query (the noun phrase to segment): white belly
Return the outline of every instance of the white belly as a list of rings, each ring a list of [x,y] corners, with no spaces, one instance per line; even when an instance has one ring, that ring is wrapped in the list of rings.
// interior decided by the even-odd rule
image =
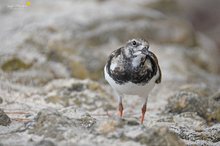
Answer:
[[[141,97],[147,97],[150,91],[154,88],[155,84],[155,81],[157,77],[157,75],[152,78],[147,84],[143,85],[138,85],[130,82],[124,83],[126,84],[121,84],[121,85],[116,83],[108,74],[106,68],[106,67],[105,65],[104,72],[105,78],[114,90],[116,90],[118,93],[124,95],[122,94],[129,95],[137,95]]]

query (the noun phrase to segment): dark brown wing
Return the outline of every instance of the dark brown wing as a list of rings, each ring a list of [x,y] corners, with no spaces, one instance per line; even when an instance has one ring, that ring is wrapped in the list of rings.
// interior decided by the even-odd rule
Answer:
[[[158,59],[157,58],[153,53],[149,51],[149,54],[152,58],[156,64],[157,68],[159,72],[159,75],[155,82],[156,83],[158,84],[161,83],[162,75],[160,67],[158,63]]]
[[[113,51],[108,58],[107,63],[107,68],[110,68],[112,58],[115,57],[116,57],[121,54],[121,48],[118,49]]]
[[[122,48],[124,47],[120,48],[112,52],[112,53],[109,57],[108,61],[107,62],[106,69],[109,75],[115,82],[119,84],[123,84],[129,81],[129,75],[127,71],[126,72],[125,67],[124,65],[120,68],[121,67],[117,67],[113,70],[110,69],[111,64],[113,59],[117,58],[118,56],[118,55],[122,54]]]

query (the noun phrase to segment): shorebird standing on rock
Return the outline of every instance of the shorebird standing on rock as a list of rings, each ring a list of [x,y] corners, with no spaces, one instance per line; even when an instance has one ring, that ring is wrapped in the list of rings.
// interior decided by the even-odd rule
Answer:
[[[116,50],[111,53],[106,64],[104,68],[104,72],[105,78],[118,95],[118,106],[119,114],[121,118],[123,114],[123,108],[122,99],[124,95],[137,95],[141,97],[146,98],[142,107],[141,124],[143,124],[145,114],[147,107],[147,103],[148,95],[153,88],[154,88],[155,84],[159,84],[161,81],[161,72],[160,67],[158,63],[157,57],[149,49],[149,44],[145,41],[141,39],[132,39],[127,42],[124,46]]]

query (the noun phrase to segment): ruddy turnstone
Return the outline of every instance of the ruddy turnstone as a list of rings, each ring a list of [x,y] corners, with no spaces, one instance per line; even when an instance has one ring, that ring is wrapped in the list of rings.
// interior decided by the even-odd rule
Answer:
[[[105,78],[118,95],[118,107],[120,118],[123,114],[123,108],[122,99],[124,95],[137,95],[141,97],[146,98],[142,107],[141,124],[143,124],[145,114],[147,107],[147,101],[149,92],[154,88],[155,84],[159,84],[161,81],[161,72],[160,67],[158,63],[157,57],[149,49],[149,44],[145,41],[141,39],[133,39],[128,41],[125,45],[118,49],[112,52],[108,59],[108,60],[104,68],[104,74]]]

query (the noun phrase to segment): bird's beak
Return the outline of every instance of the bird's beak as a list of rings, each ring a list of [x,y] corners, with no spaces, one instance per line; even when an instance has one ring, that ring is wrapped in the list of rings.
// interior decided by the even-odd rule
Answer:
[[[141,50],[142,54],[147,55],[148,55],[148,49],[149,48],[145,47]]]

